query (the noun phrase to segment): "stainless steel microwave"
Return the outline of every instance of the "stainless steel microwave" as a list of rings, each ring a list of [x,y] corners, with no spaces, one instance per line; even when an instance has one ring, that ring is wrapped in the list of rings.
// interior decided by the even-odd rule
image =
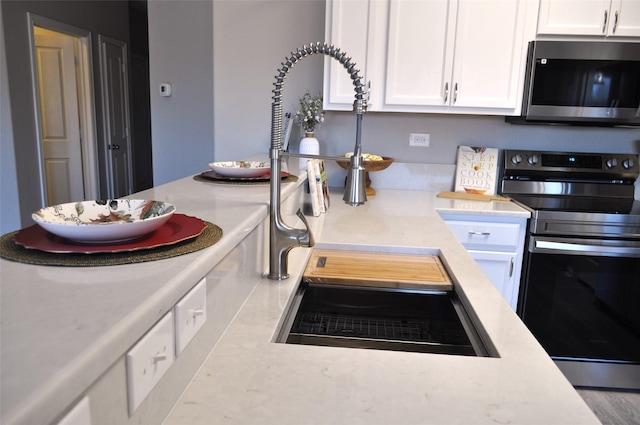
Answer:
[[[513,123],[521,122],[538,123],[563,123],[606,126],[625,125],[640,126],[640,43],[632,42],[554,41],[534,41],[529,43],[522,113],[521,117],[511,117],[506,120]]]

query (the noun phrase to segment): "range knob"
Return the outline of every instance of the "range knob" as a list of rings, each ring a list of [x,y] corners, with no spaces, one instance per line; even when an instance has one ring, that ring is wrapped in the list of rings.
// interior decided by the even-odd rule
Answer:
[[[631,158],[627,158],[629,159],[625,159],[622,164],[625,169],[629,169],[634,167],[635,165],[634,160]]]
[[[522,162],[522,157],[520,154],[516,154],[511,157],[511,162],[516,165]]]
[[[606,160],[606,167],[610,169],[616,167],[618,163],[618,162],[617,158],[610,158]]]
[[[530,165],[536,165],[539,161],[539,155],[536,154],[529,156],[527,160]]]

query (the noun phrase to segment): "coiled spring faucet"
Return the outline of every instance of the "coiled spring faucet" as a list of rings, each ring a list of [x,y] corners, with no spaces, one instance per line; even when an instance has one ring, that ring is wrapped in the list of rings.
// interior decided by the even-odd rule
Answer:
[[[303,213],[299,209],[297,214],[305,225],[305,229],[292,228],[283,222],[280,211],[281,195],[281,156],[293,156],[316,157],[326,159],[347,160],[343,157],[331,157],[316,155],[303,155],[286,153],[282,152],[282,130],[283,120],[282,91],[286,75],[294,64],[303,58],[315,54],[322,54],[332,57],[341,63],[347,71],[353,81],[355,94],[354,109],[356,113],[356,140],[347,175],[347,183],[343,199],[347,204],[355,206],[366,203],[365,174],[361,154],[361,135],[362,117],[366,110],[365,90],[359,72],[346,54],[332,45],[317,43],[295,50],[283,63],[276,76],[272,99],[270,165],[271,172],[270,179],[270,202],[269,279],[280,280],[288,278],[288,252],[295,247],[310,247],[314,245],[313,237]]]

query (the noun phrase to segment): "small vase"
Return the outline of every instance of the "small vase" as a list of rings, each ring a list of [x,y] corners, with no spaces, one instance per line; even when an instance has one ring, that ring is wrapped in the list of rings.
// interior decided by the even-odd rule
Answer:
[[[306,132],[305,137],[301,139],[299,147],[299,153],[304,154],[319,155],[319,142],[314,136],[314,132]],[[310,158],[300,158],[300,170],[307,170],[307,160]]]

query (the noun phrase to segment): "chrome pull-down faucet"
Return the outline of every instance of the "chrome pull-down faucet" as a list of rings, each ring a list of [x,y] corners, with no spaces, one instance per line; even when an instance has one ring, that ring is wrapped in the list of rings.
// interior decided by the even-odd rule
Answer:
[[[283,121],[282,92],[285,77],[293,65],[303,58],[315,54],[323,54],[338,60],[345,68],[353,81],[355,94],[354,109],[356,113],[356,140],[347,175],[347,183],[343,199],[347,204],[355,206],[364,204],[366,200],[365,170],[362,164],[361,149],[361,137],[362,117],[366,110],[365,90],[359,72],[346,54],[332,45],[316,43],[296,50],[282,63],[274,84],[271,121],[270,176],[270,201],[269,270],[268,279],[279,280],[288,278],[288,252],[295,247],[310,247],[314,246],[314,240],[304,215],[299,209],[297,214],[303,222],[305,229],[292,228],[283,222],[280,211],[281,195],[281,156],[314,157],[344,161],[349,159],[342,157],[332,157],[316,155],[307,155],[293,154],[282,152],[282,125]]]

